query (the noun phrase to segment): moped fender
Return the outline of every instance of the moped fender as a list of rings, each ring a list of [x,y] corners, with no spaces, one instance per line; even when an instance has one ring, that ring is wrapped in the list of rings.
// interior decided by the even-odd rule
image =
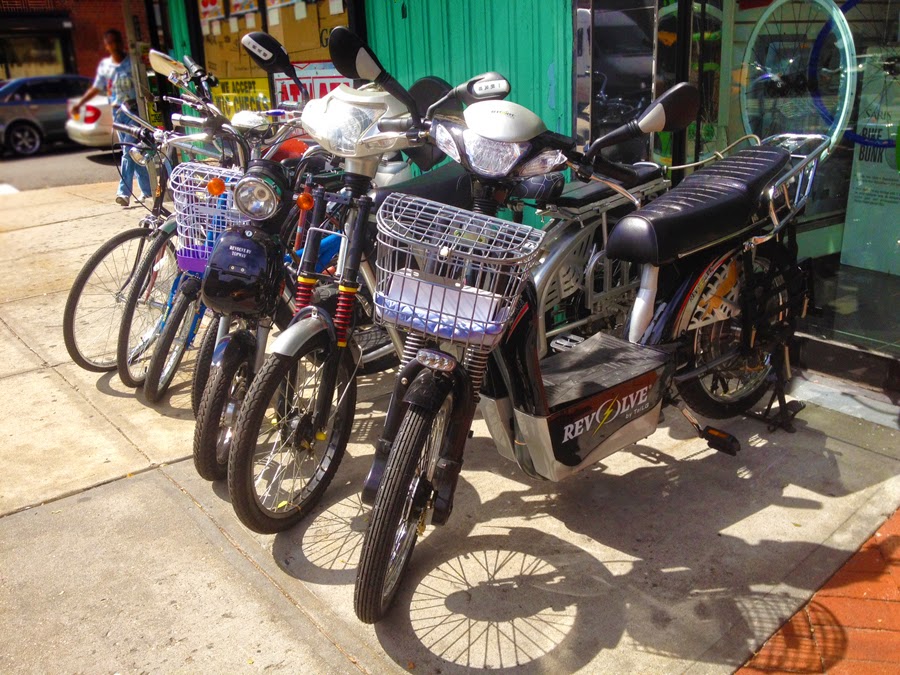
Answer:
[[[332,349],[336,344],[336,335],[333,323],[329,315],[314,307],[306,307],[292,321],[290,325],[282,332],[273,344],[273,352],[285,356],[293,356],[302,345],[318,334],[323,334],[323,341],[330,354]]]
[[[240,360],[246,359],[255,353],[256,349],[256,338],[250,331],[243,329],[229,334],[222,338],[217,344],[214,351],[211,363],[212,368],[216,368],[220,366],[228,354],[233,353],[237,353]]]

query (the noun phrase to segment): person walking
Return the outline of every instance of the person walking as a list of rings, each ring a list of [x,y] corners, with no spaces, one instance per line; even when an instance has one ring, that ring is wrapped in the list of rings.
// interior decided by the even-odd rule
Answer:
[[[73,115],[78,115],[85,102],[100,92],[106,93],[113,111],[114,122],[125,124],[134,124],[123,112],[123,107],[127,107],[132,113],[136,113],[136,91],[132,75],[131,58],[125,49],[122,35],[118,30],[110,29],[103,34],[104,45],[109,55],[100,61],[93,84],[72,108]],[[147,167],[136,164],[129,154],[127,146],[123,146],[121,165],[121,178],[115,201],[122,206],[128,206],[133,192],[133,180],[136,173],[141,195],[137,200],[142,202],[150,197],[151,189]],[[134,136],[121,132],[117,132],[120,143],[129,144],[137,142]]]

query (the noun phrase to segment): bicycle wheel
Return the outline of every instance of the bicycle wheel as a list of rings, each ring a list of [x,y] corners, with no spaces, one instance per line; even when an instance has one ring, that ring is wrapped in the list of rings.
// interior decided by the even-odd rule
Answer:
[[[900,47],[896,38],[898,34],[898,13],[882,2],[868,0],[848,0],[841,5],[841,11],[846,17],[853,35],[859,73],[855,95],[854,115],[843,136],[850,142],[869,147],[896,148],[896,138],[891,132],[893,121],[890,109],[900,77]],[[858,121],[868,120],[867,129],[859,128]],[[834,28],[830,24],[823,29],[830,32]]]
[[[143,385],[148,365],[173,298],[180,277],[172,241],[173,232],[161,232],[151,241],[135,274],[135,282],[131,285],[125,303],[119,329],[116,353],[116,367],[121,381],[127,386],[136,388]]]
[[[229,455],[235,427],[240,409],[250,385],[255,354],[243,355],[235,351],[227,351],[220,365],[212,370],[203,394],[196,418],[193,451],[195,468],[201,477],[210,481],[224,479],[227,475]]]
[[[824,134],[831,138],[831,149],[837,144],[846,127],[851,111],[857,76],[855,47],[849,27],[843,14],[831,0],[777,0],[764,11],[752,31],[748,41],[741,76],[740,96],[741,112],[745,131],[763,137],[781,133],[799,132]]]
[[[101,246],[86,262],[77,276],[68,296],[63,315],[63,337],[68,354],[77,365],[89,371],[100,372],[113,370],[116,366],[116,342],[125,299],[146,246],[146,240],[153,232],[146,228],[135,228],[117,234]]]
[[[324,361],[324,351],[317,340],[302,346],[293,357],[272,353],[251,384],[237,423],[228,465],[228,487],[233,507],[242,524],[257,533],[274,533],[286,530],[301,520],[319,500],[335,474],[345,451],[353,421],[356,402],[356,382],[349,359],[342,360],[339,366],[329,422],[324,440],[317,439],[312,422],[313,407],[320,387]]]
[[[427,505],[433,493],[430,483],[453,405],[452,394],[447,396],[437,415],[415,405],[410,406],[399,428],[371,514],[369,524],[363,542],[354,592],[354,608],[359,619],[365,623],[375,623],[383,617],[392,603],[408,564],[418,536],[424,531]]]
[[[196,418],[198,414],[203,394],[209,378],[212,359],[217,341],[219,325],[219,315],[214,314],[205,330],[198,349],[196,357],[191,389],[191,404],[192,412]]]
[[[200,313],[202,305],[199,296],[194,299],[179,291],[175,303],[166,320],[165,326],[160,335],[152,357],[148,365],[144,386],[145,397],[151,402],[158,402],[171,384],[185,353],[202,318]]]

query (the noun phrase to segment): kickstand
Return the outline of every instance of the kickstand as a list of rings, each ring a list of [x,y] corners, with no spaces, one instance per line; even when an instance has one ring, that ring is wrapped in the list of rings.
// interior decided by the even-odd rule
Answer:
[[[772,369],[774,374],[773,391],[765,410],[761,413],[749,411],[743,414],[748,417],[767,423],[769,432],[779,429],[792,433],[796,431],[793,422],[794,417],[805,408],[805,403],[796,400],[788,402],[785,397],[785,390],[789,374],[789,358],[787,352],[788,348],[785,344],[782,349],[774,350],[772,361]],[[778,408],[773,411],[773,406],[777,400]]]

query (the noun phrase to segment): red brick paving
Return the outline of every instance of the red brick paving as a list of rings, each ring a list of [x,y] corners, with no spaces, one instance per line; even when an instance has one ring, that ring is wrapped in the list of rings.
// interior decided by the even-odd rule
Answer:
[[[834,675],[900,675],[900,509],[822,586],[802,609],[783,625],[737,673],[741,675],[784,673],[828,673]]]

